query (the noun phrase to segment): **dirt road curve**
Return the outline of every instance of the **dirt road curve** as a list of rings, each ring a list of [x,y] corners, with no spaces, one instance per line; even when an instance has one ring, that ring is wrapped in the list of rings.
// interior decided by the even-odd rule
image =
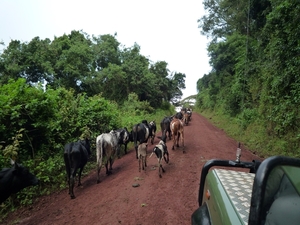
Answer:
[[[237,141],[227,137],[225,133],[214,126],[201,115],[194,113],[190,124],[184,127],[185,145],[186,154],[183,154],[182,149],[171,150],[171,141],[167,141],[170,158],[170,164],[162,163],[166,171],[160,179],[158,174],[156,157],[152,156],[148,161],[146,171],[138,172],[138,162],[135,158],[135,152],[131,151],[120,159],[115,160],[113,174],[109,176],[105,176],[105,170],[101,170],[101,183],[96,184],[96,171],[83,178],[83,188],[75,188],[76,199],[71,200],[66,190],[42,198],[29,208],[20,210],[12,214],[4,224],[48,225],[61,224],[83,225],[87,224],[112,225],[157,225],[190,224],[190,218],[192,213],[198,206],[197,200],[198,194],[200,172],[203,165],[206,161],[213,158],[228,159],[235,159],[235,153],[237,146]],[[259,158],[248,151],[242,146],[242,161],[251,161]],[[148,148],[149,155],[153,148],[151,144]],[[139,187],[131,187],[135,183],[139,183]]]

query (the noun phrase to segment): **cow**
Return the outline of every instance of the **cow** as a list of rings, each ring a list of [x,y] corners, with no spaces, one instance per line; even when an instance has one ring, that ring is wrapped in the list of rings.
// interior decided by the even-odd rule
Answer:
[[[190,117],[188,113],[184,113],[183,116],[183,121],[186,126],[188,125],[190,118]]]
[[[183,118],[183,114],[184,116],[183,111],[179,112],[177,112],[174,116],[174,118],[182,120]]]
[[[154,142],[155,137],[156,133],[156,129],[157,129],[155,121],[150,121],[148,125],[149,125],[149,133],[151,144],[155,143]]]
[[[139,169],[139,173],[141,170],[141,166],[143,171],[144,170],[145,170],[147,166],[147,143],[141,143],[142,144],[139,144],[138,149],[138,153]]]
[[[97,166],[97,183],[100,183],[100,173],[102,166],[102,164],[104,164],[106,168],[106,174],[109,175],[111,174],[112,166],[115,158],[117,154],[118,143],[118,139],[117,132],[113,130],[109,132],[111,133],[103,133],[96,138],[96,146]],[[110,163],[109,168],[108,167],[108,163],[109,165]]]
[[[137,124],[133,126],[131,133],[132,140],[134,143],[135,148],[136,152],[136,157],[138,160],[138,143],[137,145],[138,141],[140,145],[142,143],[147,143],[150,135],[149,132],[149,128],[147,124],[145,123],[145,119],[142,123]]]
[[[169,154],[167,149],[166,140],[166,136],[163,136],[157,145],[154,147],[152,152],[149,158],[153,155],[154,152],[157,157],[158,161],[158,165],[159,169],[158,171],[160,179],[161,177],[162,179],[162,172],[165,172],[164,168],[162,166],[162,159],[164,159],[166,163],[169,163]]]
[[[115,130],[116,134],[117,132],[118,143],[117,154],[118,158],[120,158],[120,154],[121,146],[124,145],[124,153],[127,154],[127,145],[130,141],[130,135],[126,127],[122,128],[120,128]]]
[[[192,114],[192,110],[188,108],[187,113],[189,117],[189,121],[191,121]]]
[[[90,142],[88,138],[83,139],[85,140],[76,141],[78,142],[67,143],[64,148],[64,159],[67,175],[67,179],[69,187],[69,194],[72,200],[76,198],[74,194],[75,176],[76,178],[77,171],[79,168],[78,179],[78,186],[82,186],[81,179],[81,175],[84,168],[91,154],[90,147]]]
[[[172,119],[172,117],[169,117],[167,116],[163,118],[160,124],[161,130],[163,137],[164,135],[166,136],[168,135],[170,141],[171,139],[171,134],[170,123]]]
[[[12,194],[18,193],[21,190],[25,188],[30,186],[34,186],[38,185],[39,181],[32,173],[30,173],[28,169],[20,164],[17,163],[13,160],[11,160],[11,164],[14,166],[10,168],[3,168],[0,172],[0,204],[3,202]]]
[[[173,143],[172,150],[176,149],[174,148],[176,147],[174,146],[179,147],[179,139],[180,139],[183,150],[183,153],[185,153],[184,144],[184,129],[182,121],[178,119],[174,119],[171,121],[170,128],[172,133]]]

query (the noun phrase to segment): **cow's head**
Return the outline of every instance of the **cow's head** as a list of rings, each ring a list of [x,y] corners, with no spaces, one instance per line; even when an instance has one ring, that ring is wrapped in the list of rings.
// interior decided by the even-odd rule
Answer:
[[[11,160],[12,166],[13,164],[12,173],[13,177],[12,180],[12,193],[16,193],[21,190],[29,186],[33,186],[38,185],[39,181],[32,173],[30,173],[28,169],[20,164],[16,163],[15,161]]]

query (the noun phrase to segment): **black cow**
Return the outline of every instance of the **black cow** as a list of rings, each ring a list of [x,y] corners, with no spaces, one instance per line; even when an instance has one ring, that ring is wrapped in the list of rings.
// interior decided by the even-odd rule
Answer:
[[[170,122],[171,122],[173,117],[164,117],[160,124],[162,135],[163,136],[167,136],[167,131],[168,133],[169,140],[171,140],[171,135]]]
[[[176,118],[182,120],[183,118],[183,111],[179,112],[178,112],[173,116]]]
[[[149,127],[149,137],[150,135],[151,144],[155,143],[154,142],[155,137],[156,133],[156,129],[157,129],[155,121],[150,121],[148,125]]]
[[[149,137],[152,145],[154,142],[156,131],[156,124],[154,120],[149,122],[148,124],[147,120],[142,120],[142,123],[146,125],[146,127],[149,131]]]
[[[117,134],[118,141],[118,145],[117,154],[118,158],[120,158],[120,154],[121,146],[123,145],[125,146],[124,151],[126,155],[127,153],[127,145],[130,141],[130,135],[126,127],[122,128],[119,129],[115,130],[114,130]]]
[[[20,164],[17,163],[12,160],[11,159],[12,168],[5,168],[0,171],[0,204],[6,200],[10,195],[16,193],[25,188],[29,186],[33,186],[38,185],[39,181],[32,173],[30,173],[28,169]]]
[[[147,143],[149,138],[149,128],[145,120],[143,122],[138,124],[134,125],[131,132],[131,136],[132,140],[134,143],[135,148],[136,152],[136,157],[138,160],[138,146],[137,142],[139,142],[139,144],[143,143]]]
[[[78,186],[81,186],[81,176],[83,169],[87,162],[90,155],[91,155],[90,146],[90,141],[86,138],[85,140],[81,140],[77,142],[74,142],[66,144],[64,150],[64,160],[66,168],[68,184],[69,184],[69,192],[71,199],[75,199],[74,191],[73,191],[75,183],[75,179],[77,171],[79,168],[78,179]]]

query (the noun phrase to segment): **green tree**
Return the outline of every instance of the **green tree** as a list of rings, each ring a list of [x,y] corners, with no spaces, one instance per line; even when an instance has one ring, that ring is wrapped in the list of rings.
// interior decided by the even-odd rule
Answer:
[[[129,48],[125,48],[122,52],[121,56],[122,66],[122,70],[125,72],[126,76],[126,83],[124,83],[127,89],[127,95],[132,92],[136,93],[139,97],[139,99],[141,99],[144,93],[144,85],[146,85],[144,77],[148,73],[149,61],[146,57],[140,54],[140,47],[139,45],[135,43],[133,47]]]
[[[166,101],[170,101],[168,92],[169,88],[169,77],[168,79],[169,74],[169,70],[167,67],[167,62],[163,61],[158,61],[150,66],[149,71],[155,75],[154,85],[156,92],[156,96],[155,98],[160,101],[163,99]]]
[[[85,83],[93,73],[94,69],[92,65],[93,65],[93,53],[91,47],[92,43],[85,33],[77,31],[72,31],[70,35],[65,34],[62,36],[54,39],[51,45],[51,49],[53,57],[55,60],[54,68],[54,72],[52,81],[48,81],[51,86],[55,88],[62,87],[69,88],[73,88],[76,93],[84,92]]]
[[[97,73],[97,74],[94,79],[95,82],[93,82],[94,86],[97,88],[98,92],[100,91],[102,96],[107,99],[118,102],[120,104],[121,104],[126,100],[127,96],[127,88],[124,84],[126,81],[126,73],[121,69],[123,68],[115,64],[110,64],[109,62],[109,65],[101,71]]]
[[[120,50],[119,48],[120,44],[117,40],[116,37],[116,33],[114,36],[107,34],[105,35],[101,35],[97,37],[93,36],[93,43],[94,43],[93,47],[93,51],[95,58],[94,64],[95,62],[94,68],[98,71],[100,71],[105,68],[110,64],[114,64],[119,65],[121,64],[120,57]]]
[[[51,42],[50,39],[40,40],[39,37],[34,37],[29,43],[24,45],[23,52],[24,56],[25,55],[23,63],[24,67],[24,71],[22,71],[22,77],[26,78],[26,81],[30,83],[44,82],[46,80],[50,81],[49,80],[50,77],[53,73],[53,64],[49,48]]]
[[[24,44],[17,40],[12,40],[9,44],[7,48],[5,49],[4,50],[0,57],[0,61],[1,65],[0,69],[1,69],[0,73],[1,77],[0,78],[0,84],[6,84],[9,80],[10,79],[15,79],[15,80],[22,77],[22,72],[24,71],[24,67],[23,63],[24,59],[24,54],[23,52]]]

